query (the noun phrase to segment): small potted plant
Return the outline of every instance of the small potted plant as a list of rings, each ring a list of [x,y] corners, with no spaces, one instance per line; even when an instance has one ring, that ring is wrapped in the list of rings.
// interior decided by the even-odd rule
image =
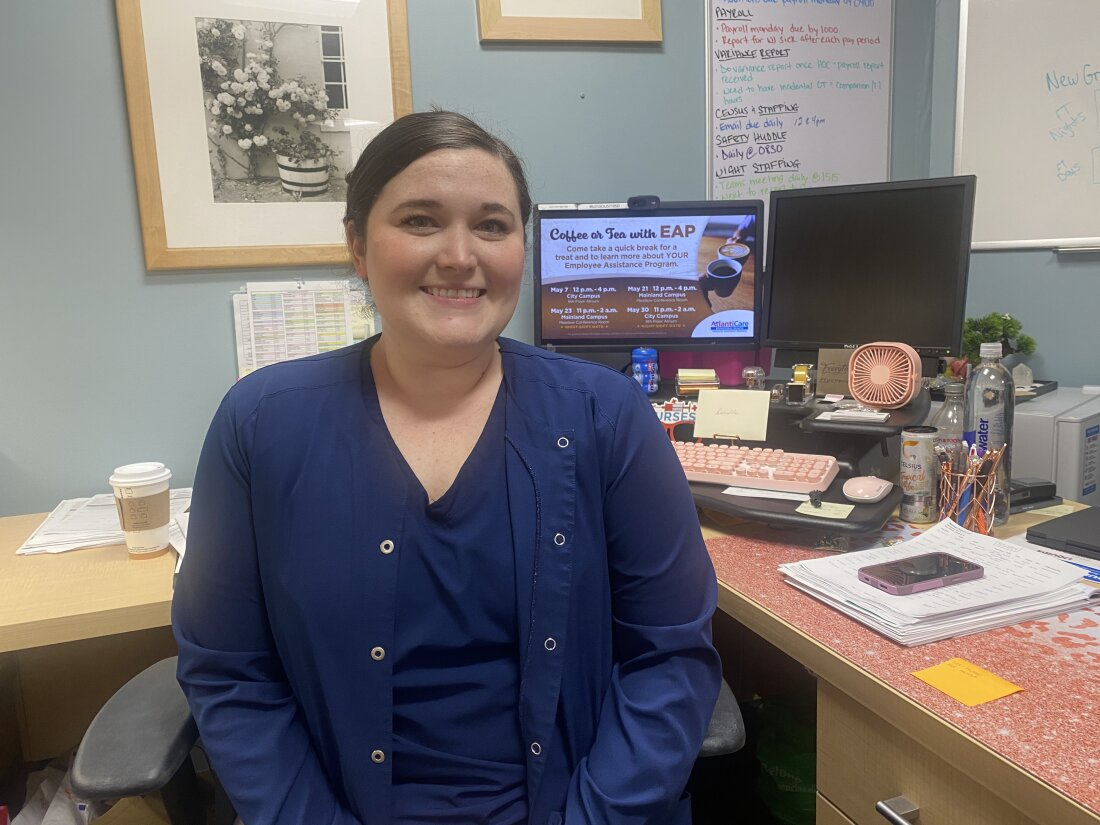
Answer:
[[[274,101],[277,114],[288,115],[292,122],[291,130],[274,123],[267,133],[269,140],[268,149],[275,155],[283,188],[297,198],[320,194],[327,191],[330,168],[337,153],[320,138],[314,128],[324,122],[330,122],[336,113],[328,107],[328,96],[323,87],[306,82],[302,77],[280,83],[268,91],[268,98]]]
[[[954,377],[965,378],[968,365],[978,364],[980,345],[986,342],[1001,342],[1003,357],[1012,355],[1027,356],[1035,352],[1036,343],[1033,338],[1022,333],[1022,325],[1020,321],[1009,314],[995,312],[979,318],[965,318],[963,330],[963,343],[961,357],[948,364],[948,372]]]
[[[296,135],[282,127],[274,127],[266,145],[275,156],[283,189],[293,195],[296,199],[320,194],[328,191],[331,163],[338,153],[310,129],[301,128]]]

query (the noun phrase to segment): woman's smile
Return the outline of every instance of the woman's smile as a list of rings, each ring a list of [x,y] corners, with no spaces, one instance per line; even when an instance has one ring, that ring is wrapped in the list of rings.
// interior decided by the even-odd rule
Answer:
[[[467,304],[472,302],[486,293],[485,289],[463,288],[421,287],[421,291],[426,293],[434,297],[446,299],[453,301],[457,299],[462,304]]]

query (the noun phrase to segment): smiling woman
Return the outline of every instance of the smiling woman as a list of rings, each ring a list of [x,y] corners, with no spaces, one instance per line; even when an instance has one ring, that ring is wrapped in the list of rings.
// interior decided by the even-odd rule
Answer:
[[[530,209],[524,179],[512,173],[491,144],[486,149],[471,142],[468,148],[441,148],[414,160],[375,192],[360,182],[371,179],[369,163],[362,160],[350,176],[349,201],[370,201],[365,222],[346,221],[348,244],[358,273],[368,284],[380,314],[387,324],[387,341],[380,341],[373,358],[383,354],[398,375],[409,374],[406,365],[395,362],[427,357],[433,362],[454,366],[468,360],[472,371],[479,376],[490,361],[498,358],[494,339],[502,332],[515,309],[523,270],[526,211]]]
[[[564,821],[624,821],[670,825],[690,823],[690,805],[681,795],[711,715],[721,676],[709,633],[716,583],[679,461],[637,383],[615,371],[499,338],[517,303],[531,201],[520,162],[510,149],[464,116],[435,110],[398,119],[370,143],[349,176],[345,236],[357,273],[369,284],[384,327],[382,334],[353,347],[260,370],[237,382],[214,419],[195,478],[188,556],[177,583],[173,620],[180,651],[179,675],[215,768],[245,822],[484,823],[558,825]]]

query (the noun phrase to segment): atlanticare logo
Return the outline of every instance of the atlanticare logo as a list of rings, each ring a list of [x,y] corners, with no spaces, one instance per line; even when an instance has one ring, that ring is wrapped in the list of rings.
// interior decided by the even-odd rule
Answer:
[[[732,331],[745,332],[749,330],[749,325],[747,321],[739,320],[712,320],[709,327],[711,331]]]

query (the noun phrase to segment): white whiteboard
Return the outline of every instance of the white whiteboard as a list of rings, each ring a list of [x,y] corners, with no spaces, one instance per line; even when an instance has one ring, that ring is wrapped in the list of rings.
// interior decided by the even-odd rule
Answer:
[[[890,109],[893,0],[821,0],[814,2],[751,0],[708,0],[708,184],[711,199],[767,198],[770,190],[889,180]]]
[[[978,175],[973,234],[974,248],[1100,246],[1100,2],[1096,0],[1047,0],[1040,4],[1018,0],[963,0],[961,8],[955,155],[955,172]]]

